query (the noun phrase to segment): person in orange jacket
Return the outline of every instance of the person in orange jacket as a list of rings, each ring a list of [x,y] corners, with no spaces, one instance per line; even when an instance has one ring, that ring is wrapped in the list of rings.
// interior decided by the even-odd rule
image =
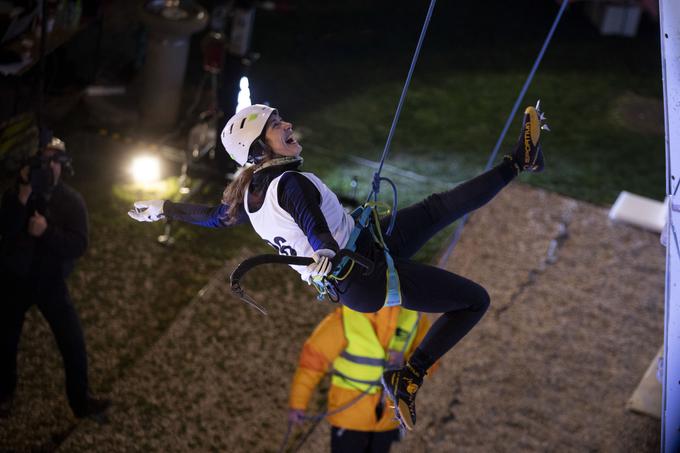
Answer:
[[[400,439],[399,423],[394,417],[394,412],[384,406],[391,403],[384,397],[380,378],[385,368],[400,368],[422,340],[430,325],[429,320],[420,313],[395,306],[385,307],[374,313],[359,313],[344,306],[337,309],[323,319],[304,344],[291,386],[289,400],[289,423],[296,424],[303,423],[309,401],[320,380],[328,373],[332,374],[326,417],[331,425],[331,452],[336,453],[352,452],[381,453],[389,452],[392,443]]]

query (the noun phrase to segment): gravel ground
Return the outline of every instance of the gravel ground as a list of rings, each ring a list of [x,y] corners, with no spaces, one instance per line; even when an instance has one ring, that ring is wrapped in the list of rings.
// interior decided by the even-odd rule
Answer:
[[[131,221],[122,228],[92,219],[91,243],[86,256],[81,261],[70,279],[71,294],[83,326],[88,353],[90,385],[95,394],[106,394],[129,368],[154,344],[208,278],[198,284],[196,275],[209,275],[222,264],[178,249],[166,249],[156,245],[152,227],[145,230]],[[19,381],[11,419],[0,421],[0,451],[53,451],[76,426],[64,395],[63,370],[61,358],[48,325],[35,307],[29,311],[23,328],[18,359]]]
[[[477,328],[443,359],[441,368],[424,386],[418,400],[418,428],[393,450],[398,452],[575,451],[659,451],[660,421],[625,411],[625,404],[663,340],[664,253],[657,236],[631,227],[609,223],[604,209],[515,183],[472,217],[446,267],[484,284],[492,297],[492,308]],[[61,368],[56,350],[31,355],[38,342],[46,343],[49,333],[35,315],[27,322],[34,329],[24,347],[22,376],[32,376],[27,370],[48,374],[50,385],[29,390],[23,385],[15,417],[1,426],[0,448],[22,450],[51,450],[58,444],[62,451],[196,451],[277,452],[286,431],[285,411],[288,387],[302,342],[332,306],[314,302],[313,294],[286,269],[273,267],[249,274],[243,286],[271,312],[265,318],[230,295],[226,278],[238,260],[233,260],[212,276],[209,285],[179,313],[174,323],[113,386],[110,423],[102,427],[90,421],[74,424],[61,392]],[[316,452],[328,450],[328,426],[322,422],[299,451]],[[139,328],[128,316],[118,320],[131,339]],[[118,361],[123,354],[111,348],[105,361]],[[106,341],[90,331],[87,340]]]
[[[473,217],[447,267],[484,284],[492,297],[492,308],[478,327],[443,359],[442,368],[419,394],[419,428],[397,451],[421,452],[582,451],[625,452],[659,451],[660,421],[625,411],[625,404],[663,340],[664,268],[665,254],[657,235],[609,222],[606,210],[543,191],[515,184]]]

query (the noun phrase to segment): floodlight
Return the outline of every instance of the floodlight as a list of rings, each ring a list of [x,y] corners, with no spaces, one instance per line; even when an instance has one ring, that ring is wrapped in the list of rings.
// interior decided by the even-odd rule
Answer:
[[[142,183],[150,183],[157,182],[160,178],[160,162],[157,157],[146,155],[136,156],[132,161],[130,171],[135,182]]]

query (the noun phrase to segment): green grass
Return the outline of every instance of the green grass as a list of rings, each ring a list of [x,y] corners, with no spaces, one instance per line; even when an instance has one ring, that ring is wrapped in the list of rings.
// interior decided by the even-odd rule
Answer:
[[[552,131],[542,135],[547,166],[545,173],[521,176],[521,181],[575,198],[604,206],[610,205],[622,189],[661,200],[664,192],[664,152],[662,135],[637,132],[620,123],[614,111],[618,99],[632,91],[629,84],[608,74],[548,74],[539,75],[526,99],[541,97]],[[415,180],[386,169],[384,174],[393,178],[398,185],[400,206],[415,202],[433,191],[445,189],[482,171],[505,121],[511,102],[500,103],[512,89],[522,85],[524,74],[468,73],[461,74],[440,74],[413,84],[393,141],[388,162],[396,167],[425,176],[427,180]],[[362,200],[369,189],[373,169],[352,161],[351,156],[378,161],[390,126],[391,112],[401,86],[389,83],[372,86],[298,119],[305,132],[304,143],[305,169],[316,172],[340,193],[351,194],[350,179],[355,176],[359,182],[358,194]],[[514,146],[522,115],[516,115],[497,159]],[[389,201],[390,188],[384,185],[385,201]],[[432,250],[420,258],[431,259]]]
[[[335,189],[347,192],[351,176],[359,176],[365,193],[372,170],[347,158],[351,155],[377,161],[381,155],[403,84],[426,5],[410,5],[406,15],[388,9],[378,10],[352,2],[327,14],[334,18],[331,24],[312,19],[321,12],[303,3],[299,16],[309,15],[309,30],[300,31],[289,22],[268,24],[271,41],[261,38],[264,59],[254,67],[251,81],[265,93],[254,100],[269,100],[304,131],[305,168],[320,173]],[[399,121],[388,162],[400,168],[428,176],[432,180],[424,183],[407,179],[399,181],[402,205],[482,171],[556,12],[557,5],[523,2],[494,5],[490,16],[487,5],[438,5]],[[658,109],[662,100],[658,24],[644,19],[636,39],[599,36],[577,4],[568,9],[522,105],[532,104],[540,97],[553,132],[543,136],[547,167],[545,173],[521,178],[524,182],[607,207],[622,189],[659,199],[664,195],[664,146],[662,133],[640,133],[616,112],[621,100],[632,95],[655,101]],[[521,119],[519,113],[514,119],[501,149],[501,154],[513,146]],[[305,39],[308,47],[295,45]]]
[[[617,122],[614,110],[618,99],[633,91],[628,84],[607,74],[549,74],[538,76],[527,95],[525,105],[540,97],[553,131],[542,136],[547,166],[545,173],[521,178],[526,182],[587,201],[603,205],[611,203],[619,191],[624,189],[655,198],[663,196],[663,135],[636,132]],[[525,74],[466,73],[433,75],[412,85],[392,144],[388,162],[402,169],[428,176],[432,184],[400,184],[402,200],[406,203],[421,197],[444,182],[454,183],[472,176],[482,170],[502,128],[512,103],[507,94],[521,86]],[[306,132],[303,141],[307,167],[333,180],[335,174],[341,174],[335,187],[342,188],[341,180],[358,173],[366,183],[372,171],[359,168],[347,155],[378,161],[389,130],[393,109],[401,87],[394,83],[368,86],[336,103],[327,104],[296,119]],[[522,116],[518,113],[508,132],[500,154],[511,149],[516,139]],[[650,77],[649,84],[658,82]]]

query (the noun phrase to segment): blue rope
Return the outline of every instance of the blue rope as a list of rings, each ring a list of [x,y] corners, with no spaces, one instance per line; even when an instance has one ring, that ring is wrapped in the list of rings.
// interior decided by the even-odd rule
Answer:
[[[506,121],[502,131],[483,171],[487,171],[491,168],[511,123],[532,81],[540,63],[557,27],[570,0],[563,0],[561,6],[549,32],[527,78],[522,88]],[[453,235],[452,240],[444,255],[440,258],[439,266],[443,267],[460,239],[463,229],[468,219],[470,214],[466,214],[462,218]]]
[[[400,98],[396,111],[381,158],[379,167],[374,175],[371,193],[368,196],[366,202],[370,201],[372,196],[376,202],[380,187],[380,175],[385,161],[389,153],[390,146],[409,86],[419,55],[432,15],[433,10],[437,0],[431,0],[430,4],[419,38],[417,45],[406,80]],[[393,216],[396,211],[396,205],[393,210]]]

